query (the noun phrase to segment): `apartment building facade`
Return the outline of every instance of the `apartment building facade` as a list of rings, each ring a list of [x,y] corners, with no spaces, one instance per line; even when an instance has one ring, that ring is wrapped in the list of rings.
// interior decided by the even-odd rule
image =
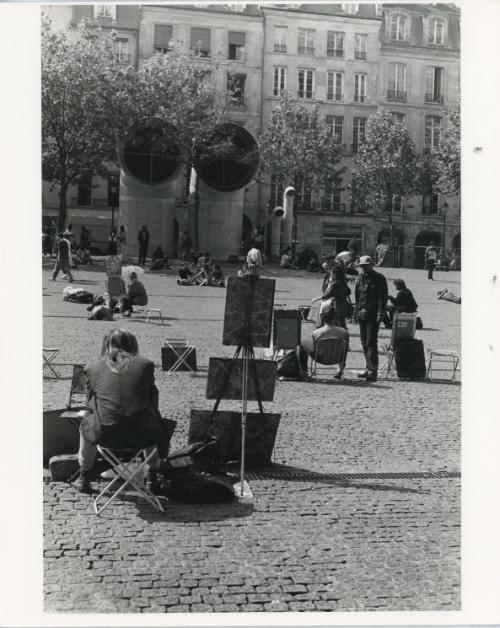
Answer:
[[[255,136],[266,124],[281,93],[286,90],[304,106],[318,106],[324,123],[332,126],[343,151],[341,165],[346,168],[341,185],[334,189],[300,189],[296,207],[299,241],[324,255],[343,248],[353,234],[359,237],[366,252],[372,252],[378,242],[389,237],[387,217],[371,212],[361,213],[352,203],[350,191],[352,160],[364,136],[367,120],[375,112],[384,108],[407,123],[418,151],[425,154],[438,144],[440,129],[446,125],[446,112],[457,107],[459,79],[459,11],[452,5],[301,4],[297,3],[254,5],[101,5],[72,7],[71,24],[86,19],[104,28],[114,28],[119,35],[117,54],[137,69],[154,53],[166,52],[173,43],[186,51],[193,50],[212,70],[221,97],[230,92],[238,94],[227,111],[229,119]],[[399,261],[405,265],[421,265],[422,248],[431,240],[448,248],[460,248],[459,198],[441,198],[435,193],[394,201],[394,218]],[[269,210],[280,203],[284,183],[271,178],[266,184],[249,184],[230,198],[206,185],[202,190],[202,213],[207,221],[202,230],[210,236],[203,244],[223,257],[235,252],[235,236],[229,246],[217,246],[225,220],[241,222],[241,238],[248,239],[253,228],[264,227],[269,238],[274,225]],[[173,191],[175,231],[189,226],[189,209],[181,201],[183,182]],[[92,181],[92,203],[104,203],[109,196],[110,182]],[[133,191],[135,212],[152,196],[145,187]],[[132,225],[152,221],[160,206],[155,200],[153,212],[126,219]],[[161,232],[173,228],[164,224],[158,232],[164,246],[175,239]],[[126,172],[121,171],[121,205],[127,194]],[[71,200],[85,201],[85,194],[75,193]],[[226,208],[217,215],[216,206]],[[116,183],[116,171],[110,177]]]

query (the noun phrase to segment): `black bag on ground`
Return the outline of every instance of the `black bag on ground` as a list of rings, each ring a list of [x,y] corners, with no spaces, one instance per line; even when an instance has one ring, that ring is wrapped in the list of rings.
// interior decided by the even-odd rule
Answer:
[[[422,317],[417,316],[416,321],[416,329],[419,330],[423,329],[423,322],[421,318]]]
[[[276,375],[280,377],[302,381],[303,377],[300,367],[296,351],[291,351],[284,356],[284,357],[277,361],[277,366]]]
[[[410,379],[424,379],[426,376],[426,370],[424,350],[422,341],[418,339],[407,339],[400,339],[394,346],[397,377],[401,378]]]
[[[67,299],[67,301],[75,303],[83,303],[88,304],[94,302],[94,295],[87,291],[83,290],[74,294],[70,294]]]
[[[162,461],[160,471],[163,475],[168,477],[180,474],[189,474],[207,471],[212,471],[220,466],[217,453],[217,444],[215,439],[211,439],[205,442],[195,442],[172,452],[168,455],[166,460]]]

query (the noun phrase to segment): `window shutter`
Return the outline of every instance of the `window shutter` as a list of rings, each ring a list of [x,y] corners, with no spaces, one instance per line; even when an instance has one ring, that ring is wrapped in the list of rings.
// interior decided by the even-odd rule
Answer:
[[[427,94],[431,94],[433,93],[434,83],[434,68],[432,67],[427,67],[426,70],[426,86],[425,90]]]
[[[406,17],[404,19],[404,40],[406,41],[410,40],[410,27],[411,25],[410,18]]]
[[[172,39],[172,25],[155,25],[154,30],[154,47],[163,48],[168,48]]]
[[[237,32],[229,32],[228,35],[228,42],[230,45],[245,46],[245,33]]]

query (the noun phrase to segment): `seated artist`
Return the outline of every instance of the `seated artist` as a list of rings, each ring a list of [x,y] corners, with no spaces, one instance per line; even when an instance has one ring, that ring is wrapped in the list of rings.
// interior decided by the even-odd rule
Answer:
[[[283,252],[280,262],[280,268],[293,269],[295,270],[299,268],[294,264],[294,259],[292,253],[292,249],[289,245]]]
[[[158,246],[155,250],[152,255],[152,262],[150,268],[151,271],[166,269],[169,269],[168,258],[167,254],[164,252],[161,246]]]
[[[221,287],[225,287],[225,282],[224,275],[220,265],[215,265],[213,271],[209,277],[208,282],[208,286]]]
[[[113,329],[104,336],[100,359],[92,361],[84,368],[87,378],[87,404],[88,414],[82,420],[80,428],[80,442],[78,456],[80,475],[74,486],[79,492],[91,492],[90,478],[97,451],[96,444],[101,444],[106,447],[126,448],[157,447],[157,453],[149,464],[148,481],[154,484],[160,460],[168,454],[168,444],[161,426],[161,418],[158,408],[158,391],[154,379],[154,363],[140,356],[136,337],[125,329]],[[101,427],[101,435],[88,428],[92,425],[92,416],[97,416]]]
[[[133,305],[144,306],[148,304],[148,298],[144,284],[137,279],[137,275],[135,272],[131,272],[129,276],[130,283],[127,287],[127,292],[121,301],[121,311],[125,317],[130,317],[133,310]]]
[[[321,339],[328,338],[335,338],[340,340],[339,345],[338,357],[339,371],[334,377],[337,379],[341,379],[344,371],[348,347],[349,337],[347,330],[339,326],[335,316],[334,310],[330,308],[326,310],[322,313],[322,319],[323,325],[312,332],[312,337],[302,341],[299,350],[299,362],[304,373],[307,373],[307,362],[308,356],[314,356],[317,342]],[[317,362],[322,363],[320,353],[317,357]]]
[[[194,281],[193,275],[191,271],[187,262],[184,262],[179,269],[178,274],[177,280],[177,284],[185,286],[188,285],[193,285]]]
[[[387,314],[383,321],[386,328],[392,327],[392,323],[395,312],[408,313],[417,313],[418,305],[413,296],[412,292],[406,286],[404,280],[400,279],[396,279],[393,283],[397,291],[395,297],[391,296],[387,297],[389,302],[386,307],[387,311]]]

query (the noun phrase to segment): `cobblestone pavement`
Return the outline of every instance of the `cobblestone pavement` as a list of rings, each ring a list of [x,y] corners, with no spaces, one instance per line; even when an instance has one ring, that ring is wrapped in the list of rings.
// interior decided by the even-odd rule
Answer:
[[[351,346],[345,380],[338,383],[326,372],[317,383],[277,382],[274,402],[265,404],[266,410],[282,412],[274,460],[286,473],[279,479],[264,474],[248,476],[254,500],[246,503],[203,505],[166,504],[165,514],[157,513],[132,497],[119,501],[102,518],[94,515],[90,498],[61,483],[44,484],[45,524],[45,610],[75,612],[207,612],[266,611],[456,610],[460,609],[460,384],[410,382],[383,378],[373,385],[358,381],[354,372],[364,366],[357,328],[350,324]],[[190,408],[211,408],[204,395],[209,356],[232,355],[234,348],[221,346],[225,290],[213,288],[176,286],[174,273],[145,275],[151,307],[161,307],[166,320],[147,323],[140,313],[124,323],[138,336],[142,354],[154,360],[162,414],[178,421],[172,447],[186,445]],[[98,354],[103,333],[116,323],[87,321],[86,306],[62,302],[63,281],[49,283],[49,264],[44,262],[44,345],[60,347],[57,369],[64,379],[44,381],[44,408],[64,407],[69,388],[70,364],[84,362]],[[425,271],[382,269],[389,280],[402,276],[415,294],[426,329],[416,332],[428,349],[460,349],[460,306],[436,299],[437,290],[446,287],[460,295],[460,273],[435,273],[436,281],[427,281]],[[275,302],[292,306],[306,303],[320,292],[321,276],[269,267],[264,274],[277,279]],[[196,347],[200,369],[194,377],[186,373],[168,375],[161,370],[160,347],[166,337],[188,337]],[[101,268],[75,272],[76,284],[96,293],[102,291],[104,276]],[[235,402],[221,402],[221,408],[238,408]],[[381,329],[381,345],[391,332]],[[303,324],[303,334],[310,333],[312,325]]]

